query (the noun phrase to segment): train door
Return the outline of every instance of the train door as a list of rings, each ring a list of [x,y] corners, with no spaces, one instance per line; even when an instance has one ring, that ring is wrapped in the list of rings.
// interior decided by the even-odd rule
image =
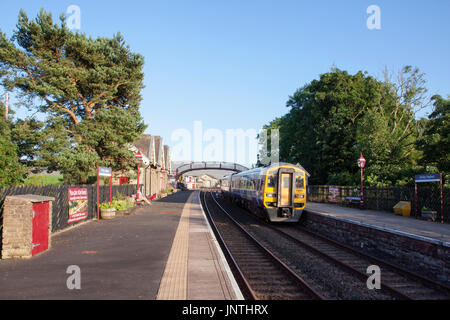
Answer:
[[[293,179],[293,175],[294,173],[292,169],[289,169],[281,168],[279,172],[279,177],[278,204],[279,207],[288,207],[292,206],[292,193]]]

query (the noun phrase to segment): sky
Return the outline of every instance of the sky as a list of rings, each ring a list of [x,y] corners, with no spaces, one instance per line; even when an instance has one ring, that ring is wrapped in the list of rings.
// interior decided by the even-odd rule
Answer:
[[[450,0],[414,1],[355,0],[277,1],[250,0],[206,1],[122,1],[75,1],[16,0],[0,2],[0,30],[10,36],[15,27],[20,8],[24,9],[30,18],[34,18],[41,7],[53,14],[55,19],[71,5],[80,7],[80,32],[93,36],[111,37],[120,30],[132,51],[142,54],[145,59],[145,88],[142,93],[141,113],[148,128],[146,133],[162,136],[165,142],[176,152],[190,144],[183,140],[172,140],[174,132],[191,132],[191,160],[212,160],[203,152],[209,145],[203,140],[200,150],[195,150],[195,126],[201,124],[201,133],[213,128],[226,139],[227,130],[236,129],[259,131],[265,124],[287,112],[286,101],[296,90],[328,71],[333,66],[353,74],[361,70],[380,79],[385,66],[394,71],[406,65],[417,66],[424,74],[430,94],[440,94],[446,98],[450,93],[450,40]],[[380,7],[381,29],[368,29],[367,20],[373,15],[366,10],[371,4]],[[252,152],[241,164],[250,165],[257,157]],[[214,158],[227,160],[226,152],[209,154]],[[186,153],[174,152],[171,157],[179,161]],[[26,115],[26,110],[16,110],[18,118]]]

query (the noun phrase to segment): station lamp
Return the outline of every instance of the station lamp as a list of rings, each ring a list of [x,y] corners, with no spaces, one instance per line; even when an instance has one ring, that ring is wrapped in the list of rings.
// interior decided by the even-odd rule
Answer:
[[[360,158],[357,160],[358,166],[361,170],[361,178],[360,197],[360,209],[362,209],[364,208],[364,204],[363,187],[363,171],[366,165],[366,160],[363,156],[361,151]]]
[[[136,201],[139,201],[139,181],[140,163],[144,162],[143,161],[143,156],[139,148],[137,152],[135,158],[136,156],[137,168],[137,188]]]

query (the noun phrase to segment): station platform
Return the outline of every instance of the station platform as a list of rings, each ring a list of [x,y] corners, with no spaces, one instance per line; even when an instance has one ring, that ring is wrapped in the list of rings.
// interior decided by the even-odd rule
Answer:
[[[0,260],[0,299],[84,299],[107,300],[123,299],[164,300],[227,300],[242,299],[242,295],[210,228],[201,207],[198,191],[184,191],[170,195],[151,204],[137,209],[133,215],[116,217],[112,220],[92,220],[69,229],[52,235],[52,248],[30,259],[22,260]],[[72,274],[67,270],[72,265],[79,266],[81,289],[69,289],[67,285]]]
[[[371,210],[363,210],[331,204],[308,202],[305,211],[331,217],[338,220],[346,221],[363,226],[407,237],[430,242],[448,247],[450,247],[450,225],[416,219],[411,217],[405,217],[397,215],[393,213]]]

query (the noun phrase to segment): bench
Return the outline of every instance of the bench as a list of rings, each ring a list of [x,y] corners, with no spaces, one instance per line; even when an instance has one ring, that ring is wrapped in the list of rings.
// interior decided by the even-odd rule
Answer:
[[[346,197],[344,201],[344,204],[353,205],[360,205],[360,202],[361,198],[359,197]]]

